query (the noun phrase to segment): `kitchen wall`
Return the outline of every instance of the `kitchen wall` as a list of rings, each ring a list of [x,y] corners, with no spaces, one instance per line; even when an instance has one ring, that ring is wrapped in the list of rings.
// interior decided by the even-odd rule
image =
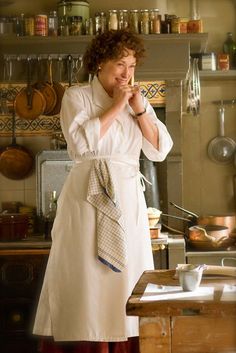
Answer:
[[[201,79],[201,90],[202,102],[201,113],[199,117],[194,117],[185,113],[185,98],[183,102],[182,131],[183,135],[182,141],[183,159],[183,206],[199,214],[208,213],[228,213],[236,210],[233,192],[233,184],[232,180],[236,170],[233,165],[219,165],[209,160],[207,153],[207,143],[218,134],[217,126],[217,106],[211,102],[216,100],[236,98],[236,76],[233,80],[217,79],[209,80]],[[236,41],[236,17],[235,0],[199,0],[199,10],[203,21],[204,31],[209,33],[208,51],[220,51],[227,32],[232,31]],[[0,202],[15,200],[31,205],[36,205],[35,183],[35,172],[31,176],[22,181],[16,181],[10,180],[0,175]],[[1,14],[5,15],[25,13],[26,14],[47,12],[52,9],[56,9],[57,0],[45,0],[30,2],[26,0],[18,0],[12,5],[5,8],[0,8]],[[151,0],[145,3],[145,7],[155,7],[160,8],[161,13],[174,13],[182,17],[188,16],[190,9],[188,0]],[[97,1],[90,0],[91,15],[97,10],[113,8],[144,8],[144,3],[140,0],[133,0],[130,4],[123,0],[108,3],[104,0]],[[29,148],[35,153],[50,146],[49,137],[17,137],[17,142]],[[226,106],[225,133],[232,138],[236,139],[236,107]],[[10,138],[1,138],[0,147],[10,143]]]

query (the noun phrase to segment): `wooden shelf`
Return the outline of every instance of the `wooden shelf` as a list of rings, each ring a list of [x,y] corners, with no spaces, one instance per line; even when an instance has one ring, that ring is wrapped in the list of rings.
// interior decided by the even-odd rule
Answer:
[[[136,79],[140,81],[149,80],[181,80],[185,79],[189,68],[189,61],[190,53],[198,53],[205,52],[207,47],[208,33],[183,33],[181,34],[161,34],[139,35],[144,41],[146,49],[146,57],[143,65],[137,68],[136,75]],[[87,47],[93,36],[86,35],[58,37],[42,37],[38,36],[28,37],[3,36],[0,36],[0,66],[3,59],[4,55],[44,55],[62,54],[83,55]],[[0,68],[0,77],[4,76]]]
[[[200,71],[200,78],[203,80],[235,80],[236,78],[236,70],[220,71],[221,70],[211,71],[207,71],[203,70],[205,71]]]
[[[80,50],[83,50],[86,45],[90,42],[93,37],[88,35],[72,36],[45,37],[39,36],[32,36],[18,37],[11,35],[2,35],[0,38],[0,53],[4,54],[5,53],[11,54],[24,53],[28,54],[33,53],[47,52],[52,53],[56,51],[56,53],[66,53],[69,45],[71,53],[78,53],[78,44]],[[161,44],[165,42],[169,45],[170,43],[174,45],[185,42],[189,43],[190,51],[194,53],[205,52],[206,50],[208,39],[208,33],[182,33],[180,34],[158,34],[140,35],[147,44],[151,41],[155,41]]]

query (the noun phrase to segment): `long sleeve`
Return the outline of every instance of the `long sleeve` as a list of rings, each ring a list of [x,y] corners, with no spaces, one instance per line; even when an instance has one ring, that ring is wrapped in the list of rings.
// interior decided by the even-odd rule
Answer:
[[[99,140],[100,130],[100,121],[98,117],[93,115],[90,109],[90,104],[88,95],[81,94],[81,90],[76,87],[72,87],[67,89],[63,97],[61,109],[60,116],[61,125],[63,133],[67,142],[69,155],[73,158],[77,155],[81,155],[87,152],[93,152],[97,150]]]

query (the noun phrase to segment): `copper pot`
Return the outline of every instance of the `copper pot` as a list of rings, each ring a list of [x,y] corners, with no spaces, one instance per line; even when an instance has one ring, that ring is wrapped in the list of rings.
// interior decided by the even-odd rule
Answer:
[[[189,228],[189,239],[192,241],[204,241],[219,240],[223,238],[228,238],[229,234],[229,232],[228,228],[224,226],[214,225],[201,225],[197,226],[193,226]]]
[[[223,226],[228,228],[229,235],[233,237],[236,236],[236,215],[235,213],[231,214],[221,215],[204,215],[200,216],[179,206],[172,202],[170,202],[171,205],[189,215],[189,219],[191,219],[193,226],[194,224],[203,225],[216,225]]]
[[[234,214],[230,214],[232,215],[210,215],[202,216],[198,217],[197,222],[200,225],[215,225],[227,227],[230,236],[233,236],[236,231],[236,215]]]
[[[23,239],[27,236],[28,226],[28,216],[25,214],[9,213],[5,213],[7,214],[0,214],[0,241],[14,241]]]

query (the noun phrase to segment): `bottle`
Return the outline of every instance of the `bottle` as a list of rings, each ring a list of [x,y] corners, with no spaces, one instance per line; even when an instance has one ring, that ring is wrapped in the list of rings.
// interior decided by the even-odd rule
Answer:
[[[233,39],[232,34],[232,32],[228,32],[227,35],[227,37],[224,43],[223,44],[223,53],[228,54],[229,56],[229,68],[232,69],[236,68],[236,44]]]
[[[93,18],[91,17],[87,19],[86,18],[85,25],[85,34],[88,35],[93,35],[94,33],[94,29]]]
[[[55,190],[51,192],[50,191],[49,202],[49,207],[48,211],[45,216],[44,227],[44,236],[46,240],[51,240],[51,232],[56,214],[57,206],[57,199],[56,192]]]
[[[25,16],[23,12],[19,17],[16,18],[15,27],[16,36],[24,36],[25,34]]]
[[[57,11],[50,11],[48,18],[48,36],[57,36],[58,34],[58,22]]]

